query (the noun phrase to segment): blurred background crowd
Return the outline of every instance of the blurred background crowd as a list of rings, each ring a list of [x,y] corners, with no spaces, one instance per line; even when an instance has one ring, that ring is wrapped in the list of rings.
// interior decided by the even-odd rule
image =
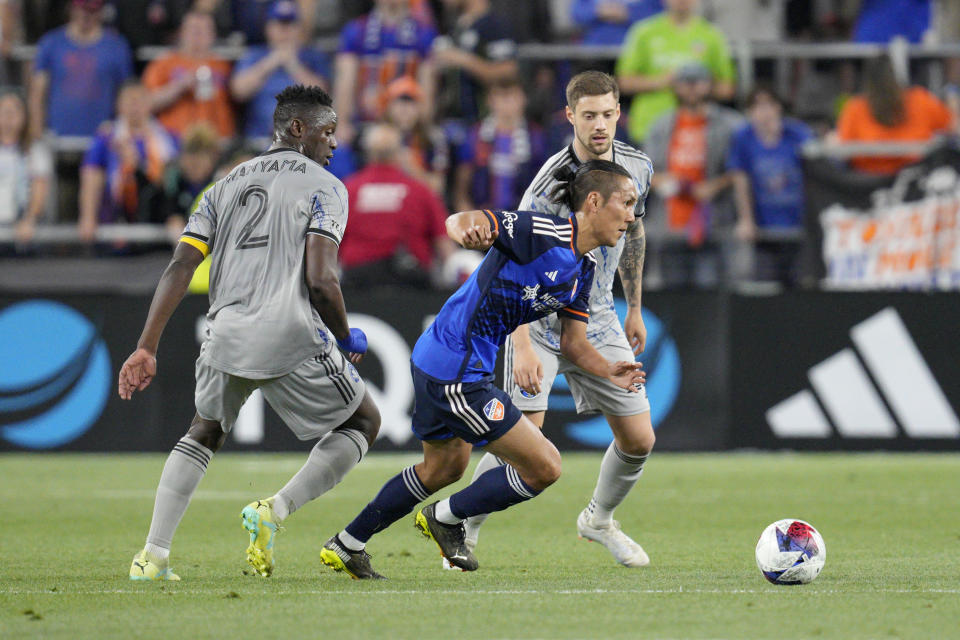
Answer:
[[[614,73],[621,87],[622,114],[617,136],[649,154],[656,172],[647,209],[650,254],[646,276],[650,287],[714,287],[734,279],[796,285],[805,214],[802,155],[810,149],[856,143],[894,143],[890,151],[842,160],[852,169],[870,174],[892,174],[921,155],[914,146],[957,133],[960,108],[960,0],[216,0],[0,0],[0,232],[0,255],[22,259],[84,252],[104,257],[165,249],[176,239],[195,199],[210,182],[269,146],[275,94],[291,83],[318,84],[331,91],[339,117],[338,147],[330,170],[345,182],[350,196],[350,223],[340,252],[345,279],[359,285],[400,282],[416,286],[450,286],[467,273],[478,258],[455,251],[443,232],[447,213],[474,208],[514,209],[542,162],[571,141],[572,129],[564,114],[564,87],[570,76],[589,67]]]

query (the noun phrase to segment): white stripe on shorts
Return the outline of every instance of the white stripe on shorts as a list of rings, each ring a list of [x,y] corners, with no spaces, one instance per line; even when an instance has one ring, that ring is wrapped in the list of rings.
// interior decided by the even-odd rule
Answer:
[[[444,391],[452,410],[454,414],[461,418],[466,425],[477,435],[482,435],[488,431],[485,423],[473,412],[469,411],[469,406],[465,407],[466,403],[465,399],[460,391],[461,383],[454,385],[444,385]]]

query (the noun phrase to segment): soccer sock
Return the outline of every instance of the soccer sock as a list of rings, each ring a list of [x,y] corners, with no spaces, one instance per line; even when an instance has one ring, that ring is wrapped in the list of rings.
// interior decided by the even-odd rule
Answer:
[[[415,471],[414,466],[410,466],[389,480],[376,496],[344,530],[349,536],[364,544],[375,534],[412,511],[415,506],[428,498],[431,494],[420,480]],[[347,543],[341,535],[341,542]],[[352,548],[353,552],[361,549]]]
[[[449,497],[449,510],[456,518],[463,519],[480,514],[487,514],[505,509],[515,504],[531,499],[540,493],[525,483],[511,465],[502,465],[484,473],[473,481],[469,486]]]
[[[608,447],[602,461],[597,486],[587,509],[593,524],[604,525],[610,522],[615,508],[622,502],[641,476],[644,466],[649,454],[639,456],[623,453],[614,442]]]
[[[156,557],[158,549],[165,549],[169,553],[174,533],[184,514],[195,490],[205,473],[213,452],[189,437],[183,436],[173,448],[164,466],[157,490],[153,515],[147,541],[148,552]]]
[[[357,429],[338,428],[327,434],[314,446],[305,464],[297,473],[274,497],[273,510],[277,518],[281,521],[308,502],[324,494],[338,484],[351,469],[358,464],[368,450],[368,444],[364,435]]]
[[[487,452],[481,458],[476,468],[471,482],[475,482],[482,474],[501,465],[506,464],[503,460],[491,453]],[[479,529],[488,517],[488,512],[469,517],[464,523],[466,534],[466,539],[471,541],[476,544],[479,533]]]

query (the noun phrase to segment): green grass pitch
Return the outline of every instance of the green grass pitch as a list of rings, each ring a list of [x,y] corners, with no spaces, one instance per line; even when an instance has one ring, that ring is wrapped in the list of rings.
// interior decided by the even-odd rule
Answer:
[[[642,481],[617,514],[625,530],[640,541],[653,559],[650,568],[629,570],[614,564],[604,547],[577,539],[574,520],[592,492],[601,454],[565,454],[562,480],[537,499],[490,518],[481,535],[478,573],[444,572],[434,544],[416,534],[409,516],[370,541],[374,564],[390,581],[357,583],[320,565],[319,546],[353,517],[386,479],[417,458],[407,455],[372,454],[332,492],[292,515],[277,543],[277,569],[270,580],[243,574],[246,540],[238,513],[251,500],[273,494],[305,460],[304,455],[217,455],[177,533],[171,565],[184,579],[179,583],[133,583],[126,578],[131,558],[143,545],[164,455],[0,455],[2,512],[0,531],[0,637],[137,638],[548,638],[960,638],[960,455],[860,455],[660,454],[652,456]],[[778,588],[765,582],[754,563],[754,542],[766,524],[783,517],[805,518],[823,533],[828,551],[825,570],[812,585]]]

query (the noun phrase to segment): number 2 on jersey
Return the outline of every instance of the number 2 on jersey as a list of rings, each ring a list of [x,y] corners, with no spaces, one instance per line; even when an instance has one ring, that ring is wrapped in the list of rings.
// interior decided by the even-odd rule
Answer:
[[[251,186],[240,195],[239,203],[240,207],[246,207],[251,197],[256,198],[256,208],[251,219],[242,228],[236,243],[236,248],[240,250],[264,247],[268,244],[269,235],[253,236],[254,231],[262,220],[267,210],[267,192],[261,186]]]

